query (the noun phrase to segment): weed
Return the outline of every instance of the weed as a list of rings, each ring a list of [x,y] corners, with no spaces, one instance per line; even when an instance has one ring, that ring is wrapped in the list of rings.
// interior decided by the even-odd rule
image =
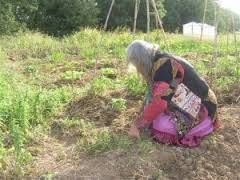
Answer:
[[[0,136],[0,171],[2,171],[6,169],[7,164],[6,159],[7,161],[8,152],[6,148],[4,148],[3,140],[2,133]]]
[[[91,154],[104,153],[102,152],[110,151],[114,149],[125,149],[129,147],[129,146],[133,144],[132,140],[125,136],[122,136],[111,133],[108,129],[104,129],[98,130],[100,129],[95,129],[95,131],[88,130],[91,132],[89,132],[91,137],[89,138],[83,137],[79,140],[78,145],[85,151]]]
[[[0,62],[1,62],[7,59],[6,53],[3,51],[1,47],[0,48]]]
[[[48,180],[52,180],[56,178],[57,174],[54,172],[48,172],[47,174],[42,176],[43,179]]]
[[[144,95],[145,92],[147,87],[145,83],[135,74],[130,74],[129,76],[125,77],[124,82],[124,84],[130,95],[135,96],[139,96]]]
[[[157,171],[156,169],[152,175],[151,179],[155,180],[159,180],[163,179],[163,171],[159,169]]]
[[[63,76],[63,79],[68,80],[80,80],[82,76],[84,73],[85,72],[79,71],[66,71]]]
[[[16,154],[17,173],[20,174],[22,170],[22,166],[31,160],[31,154],[23,148],[25,144],[28,140],[29,134],[31,133],[30,129],[35,125],[42,124],[42,125],[47,124],[47,120],[51,115],[55,114],[60,107],[63,103],[68,101],[69,97],[64,89],[59,89],[50,91],[42,90],[38,90],[25,84],[19,83],[19,77],[13,76],[6,74],[1,73],[0,78],[0,96],[1,100],[0,107],[0,124],[4,124],[5,131],[10,133],[10,137],[13,143],[9,147],[13,146]]]
[[[117,135],[112,132],[107,128],[98,128],[93,125],[95,124],[92,124],[83,120],[80,120],[80,125],[79,127],[81,131],[81,136],[78,142],[78,146],[80,149],[92,154],[95,154],[113,150],[114,149],[119,149],[117,148],[123,149],[127,148],[131,145],[133,144],[132,140],[128,137],[124,135]]]
[[[82,52],[81,55],[83,58],[90,59],[94,59],[96,55],[96,53],[94,49],[90,48],[88,49],[84,49],[86,50]]]
[[[101,70],[101,74],[109,78],[116,78],[116,69],[110,68],[102,68]]]
[[[85,62],[86,67],[89,68],[95,67],[94,66],[95,64],[95,60],[91,59],[86,59]]]
[[[126,109],[126,100],[121,98],[113,98],[112,101],[112,108],[115,110],[120,111]]]
[[[72,119],[70,120],[65,120],[64,119],[63,124],[66,129],[78,127],[81,127],[82,123],[83,124],[81,120],[76,119]]]
[[[97,96],[97,95],[102,96],[106,93],[106,91],[113,88],[114,86],[114,84],[112,80],[103,76],[101,76],[97,78],[92,82],[90,89],[90,93]]]
[[[62,52],[53,52],[50,59],[55,62],[61,61],[64,60],[65,56],[66,55]]]
[[[22,148],[17,156],[15,173],[19,176],[20,175],[24,175],[24,165],[28,165],[26,164],[33,160],[31,153],[26,150]]]
[[[27,66],[24,71],[26,73],[32,74],[36,72],[36,68],[35,67],[30,65],[31,66]]]
[[[141,139],[138,141],[139,150],[140,149],[142,153],[148,153],[152,151],[152,150],[156,148],[156,144],[153,142],[148,138],[144,139],[145,138]]]

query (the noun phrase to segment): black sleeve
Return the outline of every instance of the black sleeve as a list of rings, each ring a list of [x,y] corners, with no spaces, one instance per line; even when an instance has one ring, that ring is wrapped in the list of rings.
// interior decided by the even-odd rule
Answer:
[[[172,68],[171,61],[169,60],[167,61],[162,65],[160,67],[155,73],[153,80],[156,81],[163,81],[169,83],[172,81],[173,77],[172,72]]]
[[[202,102],[207,109],[208,111],[208,116],[209,116],[213,119],[216,113],[217,107],[217,105],[209,101],[204,101]]]

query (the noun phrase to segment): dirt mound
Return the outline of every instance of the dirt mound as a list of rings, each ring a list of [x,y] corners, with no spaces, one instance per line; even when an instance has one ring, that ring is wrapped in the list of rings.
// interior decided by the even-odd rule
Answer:
[[[111,99],[109,98],[101,97],[97,97],[87,96],[82,98],[77,101],[70,103],[68,107],[67,108],[67,112],[66,112],[69,116],[71,118],[80,118],[91,121],[98,126],[107,126],[111,125],[113,119],[114,119],[120,114],[118,111],[114,111],[111,106]]]
[[[120,96],[118,95],[124,92],[119,92],[115,91],[108,94],[110,95],[106,97],[94,96],[86,96],[82,98],[77,101],[72,102],[66,107],[66,111],[65,115],[69,117],[70,119],[74,119],[74,118],[87,120],[92,122],[97,126],[108,126],[112,125],[113,122],[118,123],[121,121],[125,121],[125,123],[130,122],[136,118],[142,103],[141,97],[138,98],[134,97],[125,96],[124,99],[126,99],[126,104],[127,108],[125,110],[121,111],[114,110],[112,107],[112,98],[116,98]]]

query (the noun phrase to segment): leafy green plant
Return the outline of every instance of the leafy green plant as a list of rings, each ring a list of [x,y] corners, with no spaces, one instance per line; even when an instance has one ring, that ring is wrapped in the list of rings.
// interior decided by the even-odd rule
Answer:
[[[89,68],[95,67],[94,66],[95,64],[95,60],[91,59],[86,59],[85,62],[86,67]]]
[[[145,93],[147,85],[146,87],[146,84],[135,74],[130,74],[129,76],[125,77],[124,82],[125,86],[128,91],[130,95],[135,96],[143,95]]]
[[[84,73],[85,72],[79,71],[66,71],[63,76],[64,79],[67,80],[77,80],[81,79],[81,78]]]
[[[93,48],[88,48],[90,49],[85,49],[85,50],[81,52],[81,56],[87,59],[93,59],[96,55],[95,49]]]
[[[98,95],[101,96],[105,94],[107,90],[113,88],[114,86],[114,84],[112,80],[103,76],[101,76],[97,78],[91,83],[90,91],[89,92],[94,95]]]
[[[47,180],[51,180],[56,179],[54,178],[58,175],[54,172],[50,172],[52,171],[49,172],[41,177],[43,177],[43,179]]]
[[[116,76],[116,69],[110,68],[102,68],[101,70],[101,74],[107,77],[111,78],[115,78]]]
[[[112,108],[118,111],[120,111],[126,109],[126,100],[121,98],[113,98],[112,101]]]
[[[140,150],[141,150],[142,153],[148,153],[154,149],[156,148],[156,144],[154,142],[150,141],[149,140],[147,137],[146,139],[142,139],[138,141],[138,145]]]
[[[62,52],[53,52],[51,56],[51,60],[55,62],[61,61],[64,60],[65,56],[66,55]]]
[[[163,173],[164,172],[160,169],[158,169],[154,171],[152,175],[152,179],[155,180],[159,180],[164,179],[163,176],[164,178]]]
[[[27,66],[24,71],[24,72],[32,74],[36,72],[36,68],[35,67],[30,65],[31,66]]]

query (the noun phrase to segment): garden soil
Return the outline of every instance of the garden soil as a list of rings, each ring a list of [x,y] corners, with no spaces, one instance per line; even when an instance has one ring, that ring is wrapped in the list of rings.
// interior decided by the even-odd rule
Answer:
[[[51,172],[54,172],[56,179],[98,179],[102,180],[111,179],[153,179],[186,180],[209,180],[214,179],[223,180],[227,179],[232,180],[240,180],[240,106],[236,105],[231,105],[219,108],[219,117],[222,127],[211,135],[205,138],[200,146],[195,148],[185,148],[161,144],[149,151],[144,153],[139,150],[139,146],[133,144],[130,149],[114,150],[96,155],[91,155],[79,151],[76,146],[77,138],[72,134],[61,136],[61,135],[49,137],[42,145],[42,151],[35,158],[34,166],[35,166],[34,174],[28,176],[33,177],[44,177]],[[85,116],[88,119],[95,119],[97,126],[120,127],[128,127],[131,120],[137,117],[138,112],[141,107],[141,103],[140,99],[128,99],[128,109],[121,113],[110,110],[110,105],[107,98],[96,98],[87,97],[71,104],[66,111],[72,118]]]

